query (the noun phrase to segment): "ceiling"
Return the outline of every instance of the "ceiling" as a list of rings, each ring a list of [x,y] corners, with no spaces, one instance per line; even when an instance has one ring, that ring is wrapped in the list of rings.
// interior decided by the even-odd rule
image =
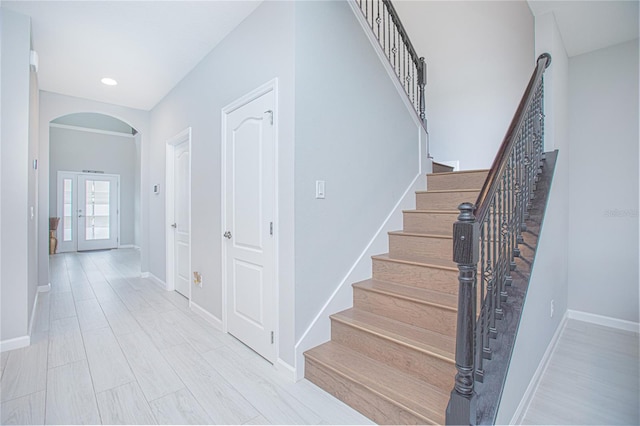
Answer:
[[[259,5],[262,0],[146,1],[37,1],[27,0],[9,1],[3,0],[2,7],[30,16],[32,20],[33,46],[39,56],[39,86],[43,90],[146,110],[150,110],[218,43]],[[569,57],[633,39],[638,37],[638,1],[559,1],[527,0],[534,16],[553,12]],[[120,84],[112,87],[99,83],[102,77],[114,77]]]
[[[578,55],[638,38],[639,34],[639,2],[635,0],[615,1],[617,0],[593,1],[527,0],[534,16],[540,16],[549,12],[553,13],[566,50],[569,57]]]
[[[250,1],[22,1],[2,1],[2,7],[30,16],[32,21],[33,48],[39,55],[39,87],[43,90],[146,110],[150,110],[213,48],[260,4],[262,0]],[[110,87],[100,83],[101,77],[113,77],[119,85]]]

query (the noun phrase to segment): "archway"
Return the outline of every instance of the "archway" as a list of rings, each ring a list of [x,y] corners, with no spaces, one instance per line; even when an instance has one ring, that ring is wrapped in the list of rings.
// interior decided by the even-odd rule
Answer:
[[[59,219],[52,224],[57,225],[55,234],[58,240],[57,252],[79,251],[112,248],[139,247],[140,215],[136,213],[140,195],[140,147],[136,137],[138,131],[123,121],[108,115],[97,113],[74,113],[57,118],[49,123],[49,217]]]
[[[134,227],[133,245],[140,246],[141,268],[143,272],[148,270],[147,246],[148,236],[148,228],[143,218],[147,209],[148,196],[143,189],[148,186],[148,179],[147,164],[144,160],[147,150],[149,127],[149,112],[42,91],[40,95],[39,146],[38,207],[38,273],[39,285],[46,285],[50,284],[49,267],[49,232],[50,202],[49,198],[50,186],[50,123],[61,124],[55,123],[58,119],[76,114],[94,114],[100,114],[122,122],[138,132],[133,136],[136,149],[135,172],[135,191],[134,218],[137,223]]]

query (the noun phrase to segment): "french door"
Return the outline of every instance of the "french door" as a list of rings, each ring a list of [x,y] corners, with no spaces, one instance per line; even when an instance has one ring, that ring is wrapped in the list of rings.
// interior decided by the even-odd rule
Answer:
[[[119,237],[119,175],[95,174],[68,172],[58,172],[58,215],[61,219],[58,229],[58,252],[81,251],[117,248]]]

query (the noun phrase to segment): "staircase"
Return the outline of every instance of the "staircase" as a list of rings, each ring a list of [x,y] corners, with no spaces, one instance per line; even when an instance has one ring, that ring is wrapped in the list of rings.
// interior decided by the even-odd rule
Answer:
[[[455,360],[458,277],[458,269],[452,258],[452,227],[459,213],[457,208],[460,203],[475,200],[488,174],[487,170],[428,174],[428,190],[416,192],[416,210],[403,211],[403,231],[389,232],[389,253],[373,256],[372,279],[353,284],[353,308],[331,316],[331,341],[305,352],[305,377],[379,424],[445,424],[445,412],[456,373]]]

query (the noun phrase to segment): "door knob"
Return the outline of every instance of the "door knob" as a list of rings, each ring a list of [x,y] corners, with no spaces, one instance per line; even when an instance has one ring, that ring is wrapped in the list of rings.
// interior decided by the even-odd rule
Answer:
[[[230,231],[226,231],[223,235],[225,238],[230,239],[231,239],[232,236]]]
[[[177,228],[177,223],[174,223],[170,226],[173,228]]]

